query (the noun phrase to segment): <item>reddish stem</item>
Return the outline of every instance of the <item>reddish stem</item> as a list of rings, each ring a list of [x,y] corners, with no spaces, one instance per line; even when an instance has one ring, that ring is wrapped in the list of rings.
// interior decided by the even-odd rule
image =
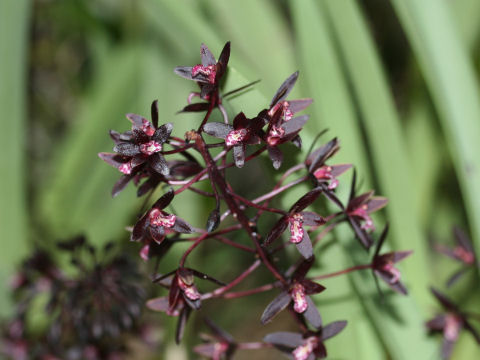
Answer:
[[[183,267],[188,256],[203,240],[205,240],[208,234],[209,233],[205,233],[196,240],[185,252],[182,257],[180,261],[180,267]]]
[[[273,345],[269,343],[257,342],[253,342],[249,343],[241,343],[237,344],[237,349],[242,350],[255,350],[263,348],[271,348],[274,346]]]
[[[207,169],[203,169],[188,182],[180,188],[175,191],[175,195],[177,195],[187,189],[192,185],[198,181],[201,177],[207,173]]]
[[[273,283],[264,285],[259,287],[247,290],[235,292],[232,292],[224,294],[223,297],[227,299],[238,298],[255,294],[263,292],[268,291],[279,285],[278,281],[277,283]]]
[[[328,278],[334,277],[345,274],[355,271],[360,270],[369,269],[373,268],[371,264],[365,264],[363,265],[359,265],[355,266],[339,271],[323,275],[321,275],[310,278],[312,280],[320,280]]]
[[[261,262],[260,260],[256,260],[253,264],[242,273],[236,278],[227,285],[223,287],[219,288],[212,292],[207,294],[202,295],[202,299],[206,299],[220,296],[228,291],[232,288],[237,285],[256,269],[260,266]]]
[[[231,195],[238,199],[247,205],[261,210],[270,212],[274,213],[278,213],[283,215],[287,214],[285,211],[273,208],[266,207],[255,203],[235,193],[231,192]]]
[[[275,196],[291,187],[301,183],[309,179],[307,175],[304,177],[300,178],[293,181],[283,186],[273,190],[270,192],[264,195],[253,200],[252,201],[252,202],[257,203],[259,203],[269,199]]]
[[[239,249],[245,251],[252,253],[256,253],[256,250],[246,246],[234,242],[225,237],[221,236],[212,237],[225,244]]]
[[[269,260],[266,254],[258,241],[257,234],[253,232],[248,218],[239,207],[235,200],[229,193],[227,183],[215,163],[207,149],[201,134],[197,134],[195,138],[198,151],[201,153],[206,163],[209,174],[209,176],[218,186],[223,195],[224,199],[233,215],[237,217],[238,221],[247,232],[254,243],[257,251],[262,261],[269,270],[277,279],[283,283],[287,283],[283,277]]]

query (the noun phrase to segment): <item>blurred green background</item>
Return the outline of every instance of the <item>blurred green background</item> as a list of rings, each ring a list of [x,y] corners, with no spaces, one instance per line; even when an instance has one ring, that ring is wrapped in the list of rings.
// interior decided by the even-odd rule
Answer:
[[[217,57],[225,41],[232,40],[232,51],[226,91],[261,78],[255,89],[227,103],[230,112],[245,111],[248,117],[265,107],[280,83],[296,69],[301,73],[293,97],[314,97],[304,142],[309,145],[315,133],[328,127],[330,137],[339,136],[342,146],[337,161],[355,163],[365,191],[373,187],[391,200],[384,214],[391,224],[390,247],[397,249],[414,249],[415,254],[400,267],[411,294],[407,299],[398,296],[379,307],[371,277],[358,274],[342,280],[324,281],[329,293],[318,297],[319,309],[326,320],[346,319],[350,322],[345,332],[327,344],[332,359],[436,359],[440,342],[426,337],[422,323],[438,308],[428,291],[430,284],[444,290],[444,282],[456,265],[434,255],[427,241],[451,242],[451,226],[457,224],[467,231],[480,254],[480,103],[479,80],[480,54],[480,0],[302,0],[296,1],[238,0],[172,1],[148,0],[0,0],[0,97],[1,123],[0,142],[2,146],[0,188],[0,281],[5,284],[34,241],[46,243],[84,231],[98,245],[110,239],[127,240],[126,225],[130,224],[139,206],[132,187],[113,200],[109,192],[119,173],[96,158],[96,153],[112,149],[108,129],[127,130],[126,112],[148,115],[151,101],[159,98],[161,122],[174,121],[176,136],[198,124],[195,115],[173,115],[184,106],[194,84],[173,75],[174,66],[198,64],[200,43],[206,43]],[[331,256],[320,258],[319,268],[335,271],[357,262],[355,253],[349,250],[350,231],[339,228],[340,244],[327,248]],[[447,292],[468,309],[479,309],[479,277],[473,273]],[[467,333],[455,348],[453,359],[479,359],[480,352]],[[181,209],[191,224],[203,225],[205,204],[185,205],[191,199],[186,195]],[[0,294],[0,312],[4,317],[11,311],[6,287]],[[247,321],[232,331],[247,341],[252,329]],[[221,252],[208,256],[208,262],[224,262]],[[347,185],[350,174],[343,179]]]

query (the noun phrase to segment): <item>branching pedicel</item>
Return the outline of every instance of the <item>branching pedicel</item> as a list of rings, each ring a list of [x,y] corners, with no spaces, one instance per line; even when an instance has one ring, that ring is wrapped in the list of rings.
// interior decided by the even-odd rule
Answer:
[[[152,299],[146,304],[149,308],[179,317],[176,339],[180,343],[190,312],[201,308],[201,302],[214,298],[232,299],[276,289],[280,291],[259,318],[263,324],[269,322],[281,311],[288,308],[299,327],[299,333],[278,332],[270,334],[260,342],[239,343],[210,321],[206,322],[213,333],[206,344],[194,348],[197,353],[213,359],[228,358],[237,350],[276,347],[298,360],[327,357],[324,341],[340,332],[346,325],[346,321],[338,321],[324,326],[321,317],[310,296],[323,292],[325,288],[313,280],[342,275],[354,271],[368,269],[385,281],[393,290],[406,295],[406,289],[400,281],[400,273],[393,265],[412,252],[393,252],[381,255],[379,251],[387,234],[387,227],[382,233],[370,264],[365,264],[312,278],[308,276],[309,269],[315,264],[314,245],[326,234],[342,222],[349,223],[361,245],[368,251],[374,243],[371,233],[374,227],[370,214],[385,206],[387,202],[386,198],[373,196],[373,191],[357,195],[354,175],[348,204],[344,204],[335,194],[339,176],[351,168],[350,164],[326,164],[339,149],[338,139],[333,139],[310,154],[305,162],[285,170],[279,182],[268,192],[254,199],[248,199],[237,193],[229,181],[227,169],[234,166],[240,168],[266,151],[276,170],[281,167],[283,160],[282,151],[291,151],[293,145],[300,149],[302,142],[299,134],[309,117],[296,114],[310,105],[313,99],[286,100],[298,77],[298,71],[287,78],[275,94],[269,106],[250,119],[241,112],[235,115],[231,123],[221,100],[227,95],[247,88],[250,84],[222,96],[219,83],[226,72],[230,54],[230,43],[226,43],[217,61],[205,45],[201,45],[201,64],[190,67],[176,67],[175,73],[198,84],[200,91],[191,93],[183,112],[206,112],[203,120],[196,130],[188,131],[183,139],[172,135],[173,125],[169,123],[159,126],[157,102],[152,103],[151,122],[139,115],[127,114],[133,129],[121,134],[111,130],[110,134],[115,144],[114,153],[100,153],[100,157],[124,174],[112,189],[114,197],[132,180],[138,187],[138,197],[150,192],[162,183],[170,187],[135,224],[131,234],[131,240],[142,243],[140,255],[145,261],[156,257],[159,261],[179,240],[192,242],[179,261],[178,268],[158,275],[153,281],[168,289],[168,296]],[[188,257],[202,242],[212,238],[234,248],[244,256],[252,259],[251,265],[226,284],[186,265]],[[185,189],[216,200],[216,206],[207,218],[205,229],[196,228],[180,217],[164,210]],[[310,183],[312,188],[290,207],[288,211],[269,206],[271,201],[300,183]],[[260,266],[266,267],[272,276],[272,281],[259,287],[237,292],[230,291],[237,285],[255,273]],[[292,243],[299,251],[298,259],[285,272],[278,266],[275,254]],[[339,211],[328,215],[305,210],[316,203],[321,196],[327,198]],[[219,286],[208,294],[198,291],[195,278],[210,281]],[[252,247],[230,240],[229,235],[242,230],[251,240]],[[256,225],[262,216],[272,216],[279,218],[271,229],[261,229]],[[209,179],[212,192],[206,192],[195,187],[196,183]],[[223,122],[208,122],[215,108],[223,115]],[[233,216],[234,225],[222,226],[225,218]],[[312,241],[309,234],[320,228],[324,230]],[[289,240],[281,244],[279,240],[284,231],[288,233]],[[254,209],[255,215],[247,216],[246,209]],[[221,148],[217,156],[212,155],[213,148]],[[219,138],[221,142],[207,143],[213,138]],[[195,153],[201,156],[202,162],[196,161]],[[221,205],[229,209],[221,215]],[[233,153],[233,162],[229,162],[229,153]],[[197,96],[201,102],[191,103]],[[296,178],[287,183],[289,176]]]

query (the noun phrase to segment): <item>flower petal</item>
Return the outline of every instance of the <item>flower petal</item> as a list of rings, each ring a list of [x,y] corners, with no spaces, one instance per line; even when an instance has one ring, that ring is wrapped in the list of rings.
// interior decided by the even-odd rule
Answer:
[[[349,222],[353,229],[355,233],[357,238],[364,247],[364,248],[368,250],[371,246],[373,242],[370,237],[361,227],[358,223],[356,219],[355,220],[352,216],[348,216],[348,218]]]
[[[170,189],[164,194],[156,201],[152,207],[152,208],[156,208],[160,210],[164,209],[166,207],[170,204],[173,199],[175,194],[173,189],[172,188],[168,188]]]
[[[159,244],[165,239],[165,232],[163,227],[159,226],[150,226],[149,228],[150,234],[154,241]]]
[[[300,212],[315,201],[322,192],[323,191],[321,187],[317,187],[315,188],[304,195],[290,208],[289,213],[296,213]]]
[[[314,262],[314,258],[313,258],[306,260],[302,261],[302,262],[295,271],[292,276],[293,281],[299,281],[303,280],[305,276],[308,272],[312,266]]]
[[[220,213],[218,205],[217,206],[210,214],[207,220],[206,227],[207,232],[209,233],[215,230],[218,226],[220,222]]]
[[[154,129],[158,127],[158,100],[154,100],[151,105],[151,118]]]
[[[282,127],[285,131],[285,136],[295,133],[301,130],[302,128],[308,120],[309,119],[309,115],[301,115],[303,116],[296,117],[287,122],[285,122],[282,126]]]
[[[170,135],[173,130],[173,124],[171,123],[166,123],[157,128],[152,137],[153,140],[157,141],[162,144],[166,142],[170,136]]]
[[[457,241],[458,244],[466,250],[471,253],[474,253],[474,250],[471,241],[463,230],[456,226],[455,226],[453,230],[454,236]]]
[[[279,169],[282,163],[283,159],[283,155],[281,151],[277,147],[271,146],[267,146],[268,153],[271,160],[275,169]]]
[[[445,326],[446,320],[446,316],[443,314],[435,316],[433,319],[432,319],[426,322],[425,325],[429,330],[436,331],[442,331]]]
[[[167,176],[170,174],[170,171],[167,163],[163,155],[158,152],[149,157],[149,163],[152,168],[158,173],[162,175]]]
[[[235,129],[231,125],[217,122],[212,122],[204,124],[203,129],[206,133],[214,137],[225,139],[230,132]]]
[[[326,288],[320,284],[317,283],[307,279],[305,279],[302,281],[302,285],[304,286],[306,294],[308,295],[317,294],[323,292]]]
[[[214,56],[210,51],[206,45],[202,43],[201,46],[200,52],[201,56],[201,61],[203,66],[213,65],[216,64],[216,60]]]
[[[233,147],[233,155],[235,164],[237,168],[241,168],[244,166],[245,160],[245,146],[244,144],[240,144]]]
[[[353,211],[358,208],[362,205],[366,203],[373,196],[374,192],[375,191],[371,190],[356,197],[351,200],[350,201],[348,207],[348,212]]]
[[[375,249],[374,256],[374,260],[377,256],[378,258],[379,253],[388,233],[389,229],[389,224],[387,223],[384,228],[380,236]]]
[[[261,317],[262,324],[265,324],[269,322],[279,313],[289,305],[292,299],[291,299],[290,295],[287,291],[283,291],[269,304],[268,304]]]
[[[137,114],[131,113],[127,113],[129,114],[126,114],[127,119],[130,120],[133,126],[133,129],[142,130],[143,124],[144,124],[144,120],[147,121],[143,116]]]
[[[307,232],[308,231],[304,231],[304,233],[302,241],[296,244],[297,249],[304,258],[307,259],[311,258],[313,255],[313,249],[311,241]]]
[[[313,172],[318,168],[324,165],[326,161],[336,153],[339,149],[339,143],[337,138],[334,138],[327,143],[316,150],[309,155],[306,162],[307,166],[309,166],[309,172]]]
[[[459,311],[457,307],[448,297],[441,293],[437,290],[435,288],[431,287],[430,289],[433,294],[446,310],[449,311],[459,313]]]
[[[144,215],[141,219],[137,221],[133,228],[131,235],[130,240],[135,242],[140,241],[143,239],[146,229],[148,225],[148,215]]]
[[[175,231],[179,233],[192,233],[193,231],[192,227],[185,221],[182,219],[178,217],[176,217],[176,219],[175,223],[172,228]]]
[[[133,156],[137,155],[141,153],[140,148],[138,145],[126,142],[122,142],[124,143],[118,143],[118,144],[114,146],[113,151],[121,155],[130,157]]]
[[[367,203],[367,212],[370,213],[377,211],[386,206],[388,202],[388,199],[384,197],[372,197]]]
[[[191,311],[189,307],[184,307],[184,308],[181,313],[178,321],[175,336],[175,340],[177,345],[180,344],[181,340],[183,337],[184,332],[187,321]]]
[[[313,99],[311,98],[304,98],[306,99],[302,99],[290,100],[288,101],[291,112],[295,113],[299,112],[303,110],[310,105],[313,101]]]
[[[336,335],[342,331],[346,326],[347,325],[347,321],[342,320],[344,321],[336,321],[329,324],[322,328],[322,340],[324,341]]]
[[[321,225],[325,224],[325,219],[321,216],[313,212],[302,212],[303,219],[304,225],[310,226],[314,226]]]
[[[190,80],[194,80],[192,76],[192,67],[183,66],[179,66],[174,69],[174,73],[182,77]]]
[[[469,268],[468,267],[464,267],[462,268],[454,273],[454,274],[450,276],[446,283],[447,288],[448,288],[454,285],[465,273],[465,272],[469,270]]]
[[[154,298],[149,300],[146,302],[146,306],[150,309],[155,311],[166,312],[168,311],[169,307],[168,297],[167,296],[163,296],[163,297]]]
[[[280,218],[278,222],[276,223],[267,236],[264,242],[263,246],[267,246],[269,245],[279,237],[284,232],[288,225],[288,216],[282,216],[284,217]]]
[[[280,346],[288,347],[293,349],[302,344],[304,340],[302,335],[298,333],[290,332],[276,332],[266,335],[263,339],[264,342]]]
[[[133,177],[133,175],[124,175],[120,177],[114,185],[111,192],[112,196],[112,197],[116,197],[125,187],[132,179]]]
[[[204,102],[200,103],[196,103],[190,104],[184,107],[179,113],[190,112],[202,112],[208,110],[208,109],[210,105],[211,104]]]
[[[306,296],[306,300],[308,305],[307,308],[303,314],[305,318],[314,328],[318,330],[322,327],[322,319],[320,314],[316,306],[310,297],[311,296]]]
[[[392,290],[403,295],[407,295],[408,293],[407,289],[406,288],[401,281],[396,281],[392,283],[392,277],[393,275],[389,272],[374,270],[375,274],[377,274]]]
[[[352,164],[337,164],[331,166],[331,173],[334,177],[338,177],[339,176],[351,168],[352,168]]]
[[[400,261],[406,258],[412,254],[413,252],[413,250],[409,250],[405,251],[394,251],[393,254],[393,262],[395,263]]]
[[[291,75],[284,81],[275,94],[271,102],[270,107],[271,108],[276,104],[281,101],[285,99],[293,88],[297,80],[299,73],[298,71]]]
[[[220,79],[226,71],[229,60],[230,54],[230,41],[228,41],[225,45],[219,57],[218,63],[217,66],[217,79]]]

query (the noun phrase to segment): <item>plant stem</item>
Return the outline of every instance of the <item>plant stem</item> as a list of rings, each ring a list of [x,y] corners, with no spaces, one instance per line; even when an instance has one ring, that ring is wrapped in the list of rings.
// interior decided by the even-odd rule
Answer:
[[[257,251],[262,261],[269,270],[277,279],[283,283],[287,282],[283,277],[269,260],[264,250],[259,243],[259,235],[253,231],[249,220],[242,210],[241,210],[229,191],[228,192],[228,187],[226,182],[207,149],[205,142],[200,134],[196,134],[195,139],[197,149],[201,154],[205,161],[209,176],[218,186],[223,195],[224,199],[233,215],[237,218],[239,222],[247,232],[254,243]]]
[[[263,348],[272,348],[273,346],[272,344],[260,342],[252,342],[250,343],[243,343],[237,344],[237,348],[240,350],[255,350]]]
[[[212,292],[208,294],[204,294],[201,299],[206,299],[214,297],[218,297],[225,293],[235,286],[237,285],[256,269],[260,266],[261,262],[260,260],[256,260],[253,264],[242,273],[236,278],[227,285],[223,287],[219,288]]]
[[[355,266],[339,271],[323,275],[316,276],[311,278],[311,280],[320,280],[328,278],[334,277],[345,274],[355,271],[367,269],[371,269],[372,268],[372,264],[362,264],[364,265],[359,265]]]
[[[255,294],[271,290],[275,287],[281,285],[279,284],[281,283],[277,282],[275,283],[267,284],[259,287],[247,290],[235,292],[232,292],[224,294],[223,297],[227,299],[238,298]]]

